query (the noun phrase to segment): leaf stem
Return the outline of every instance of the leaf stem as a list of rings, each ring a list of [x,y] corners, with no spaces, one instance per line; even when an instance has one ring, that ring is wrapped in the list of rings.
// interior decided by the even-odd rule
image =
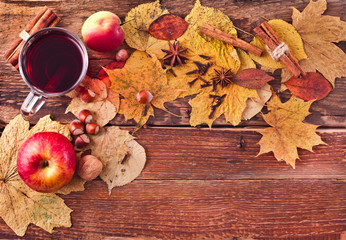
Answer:
[[[130,19],[120,24],[120,26],[122,26],[127,23],[132,21],[136,19],[135,18],[131,18],[133,19]]]

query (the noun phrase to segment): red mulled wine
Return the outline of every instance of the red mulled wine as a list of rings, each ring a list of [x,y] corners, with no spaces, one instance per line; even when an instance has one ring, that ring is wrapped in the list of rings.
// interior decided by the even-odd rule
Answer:
[[[83,66],[83,57],[81,49],[73,39],[67,35],[53,31],[48,34],[44,35],[35,41],[35,44],[32,44],[28,50],[24,61],[28,79],[32,85],[45,92],[49,92],[54,93],[63,92],[71,88],[79,79]]]

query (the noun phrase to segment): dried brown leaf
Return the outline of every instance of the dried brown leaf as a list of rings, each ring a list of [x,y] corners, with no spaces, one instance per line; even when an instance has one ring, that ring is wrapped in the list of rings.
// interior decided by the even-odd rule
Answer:
[[[259,89],[263,87],[270,81],[274,79],[275,78],[269,75],[264,71],[259,69],[253,68],[248,68],[250,69],[245,69],[240,71],[236,73],[232,79],[231,79],[234,83],[246,88],[253,89]]]
[[[112,189],[117,186],[122,186],[134,180],[141,172],[144,167],[146,160],[146,156],[144,148],[135,141],[133,136],[130,135],[128,131],[119,129],[118,127],[106,127],[97,135],[91,137],[92,143],[90,146],[93,155],[97,157],[103,164],[103,169],[100,175],[101,179],[107,183],[110,195]],[[124,160],[125,154],[128,157]]]
[[[167,48],[167,41],[158,39],[150,35],[151,34],[147,31],[152,21],[160,16],[168,13],[168,11],[161,5],[159,0],[157,0],[154,2],[141,4],[136,7],[131,9],[128,13],[125,19],[126,25],[125,23],[122,27],[125,33],[125,40],[128,45],[133,48],[142,51],[146,52],[152,56],[154,55],[161,59],[165,54],[161,50]]]
[[[166,15],[162,15],[150,24],[148,31],[151,35],[158,39],[165,40],[173,40],[179,38],[185,31],[188,25],[188,23],[183,19],[181,17],[170,14],[164,14]]]
[[[72,100],[66,110],[65,113],[71,112],[77,117],[80,110],[84,109],[88,109],[93,115],[94,120],[98,125],[103,126],[110,122],[115,116],[117,112],[116,108],[110,101],[106,100],[99,101],[95,101],[88,103],[81,101],[78,97],[73,99]]]
[[[290,80],[284,83],[287,87],[292,93],[294,95],[302,99],[307,101],[312,100],[320,100],[326,97],[332,89],[332,87],[328,81],[319,73],[315,72],[308,72],[306,75],[299,78],[292,76]]]
[[[52,193],[40,193],[33,190],[26,185],[20,178],[16,169],[16,164],[18,149],[25,140],[38,132],[51,131],[60,133],[70,138],[68,127],[57,122],[51,120],[49,115],[40,119],[36,125],[29,131],[29,122],[24,120],[22,116],[18,115],[6,126],[0,139],[0,215],[6,223],[17,235],[22,236],[25,234],[28,225],[32,223],[51,233],[55,227],[70,227],[71,223],[70,214],[72,210],[66,206],[61,198]],[[82,190],[84,182],[78,181],[78,179],[74,179],[64,188],[60,190],[65,193]]]
[[[311,68],[316,70],[323,74],[326,79],[334,86],[336,78],[346,76],[346,60],[345,53],[338,47],[334,43],[342,41],[346,41],[346,22],[341,21],[339,17],[330,16],[326,15],[322,15],[327,8],[327,0],[319,0],[315,1],[311,1],[301,13],[297,9],[293,8],[292,23],[302,37],[305,51],[308,57],[305,64],[308,67],[303,69],[308,72]]]

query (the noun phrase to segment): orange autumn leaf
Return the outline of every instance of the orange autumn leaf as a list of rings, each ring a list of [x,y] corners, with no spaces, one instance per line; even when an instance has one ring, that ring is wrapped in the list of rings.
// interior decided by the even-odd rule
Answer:
[[[111,90],[121,95],[121,97],[119,113],[124,114],[126,120],[133,119],[142,127],[148,120],[150,116],[154,116],[154,110],[152,106],[165,110],[164,103],[175,100],[178,95],[175,89],[168,86],[166,71],[162,69],[160,62],[155,56],[149,57],[145,52],[139,51],[135,51],[130,57],[122,69],[115,69],[113,70],[105,69],[111,82]],[[147,109],[146,115],[145,112],[145,105],[138,102],[136,98],[137,93],[143,90],[149,91],[153,95],[153,99]]]
[[[299,159],[297,148],[300,148],[308,150],[312,152],[312,147],[321,144],[326,144],[322,141],[320,136],[316,134],[317,125],[309,124],[302,121],[310,114],[309,109],[313,101],[305,102],[294,97],[291,97],[287,102],[283,103],[277,95],[273,95],[272,99],[267,104],[268,110],[271,111],[267,114],[263,115],[264,120],[271,126],[262,130],[257,131],[263,135],[259,142],[260,147],[260,151],[258,155],[273,151],[275,158],[279,161],[284,161],[295,169],[295,163],[296,159]]]
[[[188,25],[188,23],[183,19],[181,17],[170,14],[166,14],[159,17],[153,22],[150,25],[148,31],[151,35],[158,39],[165,40],[173,40],[179,38],[185,31]]]
[[[95,100],[100,99],[100,100],[108,98],[107,97],[107,88],[104,82],[100,81],[99,79],[91,78],[87,76],[86,76],[83,81],[82,84],[85,88],[89,89],[95,93],[96,95]]]
[[[309,72],[304,76],[300,77],[300,78],[292,76],[288,81],[284,83],[289,90],[296,96],[304,100],[320,100],[326,97],[332,89],[332,87],[330,84],[320,73],[316,72]]]

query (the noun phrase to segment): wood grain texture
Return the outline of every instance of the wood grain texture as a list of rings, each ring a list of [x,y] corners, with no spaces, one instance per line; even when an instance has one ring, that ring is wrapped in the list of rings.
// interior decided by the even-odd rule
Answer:
[[[235,237],[250,237],[256,239],[322,239],[326,237],[330,239],[339,239],[341,233],[346,227],[346,187],[345,182],[332,180],[246,180],[212,180],[208,181],[196,180],[167,181],[163,180],[138,180],[124,187],[114,189],[110,197],[105,184],[98,180],[86,185],[86,191],[72,194],[63,197],[67,205],[75,210],[72,214],[72,229],[59,228],[57,232],[51,235],[34,226],[30,226],[26,234],[26,238],[45,239],[105,239],[113,236],[134,237],[138,236],[153,237],[160,239],[229,239]],[[15,236],[0,219],[0,238],[11,238]]]
[[[306,150],[299,149],[300,160],[297,160],[296,169],[292,169],[290,166],[283,162],[278,162],[271,152],[257,157],[259,150],[259,145],[257,144],[262,135],[251,129],[200,129],[200,130],[188,128],[150,128],[148,129],[143,129],[136,134],[137,140],[146,150],[148,158],[146,166],[139,179],[192,179],[199,180],[218,179],[222,180],[231,179],[270,179],[313,178],[322,179],[326,178],[341,179],[345,179],[346,175],[345,149],[346,135],[346,130],[332,130],[334,129],[318,130],[318,133],[328,145],[320,145],[313,148],[314,154]],[[242,137],[244,144],[244,149],[238,148],[239,137]]]
[[[83,21],[91,14],[100,10],[107,10],[117,13],[122,19],[131,8],[141,3],[150,1],[119,1],[105,0],[101,6],[98,1],[80,1],[74,0],[67,3],[63,1],[10,1],[6,3],[0,3],[0,22],[7,23],[0,25],[1,38],[0,43],[0,53],[5,51],[10,45],[15,37],[41,6],[46,5],[53,9],[62,19],[58,26],[67,28],[81,36],[80,31]],[[293,6],[301,10],[306,6],[308,0],[282,1],[275,0],[265,1],[254,0],[256,1],[201,1],[204,5],[217,8],[227,13],[237,26],[249,32],[265,17],[269,19],[279,18],[290,21],[291,10],[288,8]],[[4,57],[0,54],[0,113],[0,124],[4,124],[18,114],[20,106],[30,90],[21,79],[20,75],[7,63]],[[338,79],[336,83],[336,87],[328,97],[313,104],[311,109],[312,115],[308,117],[308,122],[329,127],[346,127],[346,98],[344,93],[346,89],[345,79]],[[157,109],[157,118],[149,120],[149,125],[158,126],[188,126],[190,108],[188,104],[188,98],[166,104],[170,111],[183,117],[179,118]],[[61,121],[72,120],[72,115],[66,116],[64,113],[69,101],[69,98],[54,98],[49,100],[37,116],[30,121],[34,123],[42,116],[50,113],[54,108],[55,118]],[[162,1],[162,5],[168,8],[172,13],[182,16],[187,16],[195,1],[180,1]],[[90,51],[91,65],[95,72],[99,66],[108,63],[114,56],[114,52],[102,54]],[[329,1],[326,14],[340,16],[342,20],[346,20],[342,10],[346,5],[344,1]],[[243,122],[240,126],[262,126],[267,125],[258,114],[253,120]],[[134,125],[134,121],[124,121],[123,116],[117,116],[111,124],[124,125]],[[214,126],[232,126],[222,117],[215,122]],[[278,90],[280,72],[276,70],[274,86]],[[252,40],[250,35],[239,32],[240,37],[248,41]],[[285,100],[289,97],[288,93],[283,94]],[[346,49],[345,44],[340,44],[342,49]]]
[[[147,151],[147,163],[139,178],[127,186],[114,189],[110,198],[105,183],[98,180],[87,184],[84,192],[61,196],[74,211],[72,215],[73,225],[71,229],[58,229],[57,233],[51,235],[36,227],[30,226],[26,235],[26,239],[75,239],[100,239],[113,236],[139,237],[154,237],[160,239],[232,239],[232,237],[250,237],[257,239],[340,239],[340,233],[346,229],[346,178],[345,153],[346,131],[329,129],[317,131],[328,145],[314,147],[315,154],[300,150],[301,159],[297,164],[295,170],[283,163],[278,163],[271,153],[256,158],[258,147],[259,134],[249,129],[219,129],[163,128],[156,127],[142,130],[136,133],[137,140]],[[0,222],[0,239],[16,237],[1,219]],[[245,147],[244,152],[236,146],[239,136],[243,136]]]
[[[346,166],[345,162],[346,124],[346,84],[345,78],[336,80],[336,87],[327,98],[313,104],[307,122],[321,125],[317,132],[327,144],[314,147],[314,153],[300,149],[295,171],[283,162],[278,162],[271,153],[255,157],[260,149],[257,143],[262,136],[254,130],[266,125],[259,115],[233,129],[222,117],[216,121],[213,129],[189,128],[189,98],[177,100],[166,105],[171,112],[182,116],[176,117],[161,110],[156,110],[156,119],[149,119],[149,128],[136,132],[137,141],[147,150],[147,163],[141,175],[132,184],[114,189],[109,197],[106,184],[99,180],[87,183],[85,191],[62,196],[68,206],[72,208],[72,228],[59,228],[56,233],[50,234],[35,226],[29,226],[25,239],[112,239],[116,240],[133,239],[235,239],[239,240],[262,239],[343,239],[346,235]],[[0,3],[0,129],[19,113],[19,108],[29,91],[18,73],[5,60],[2,55],[12,41],[38,9],[45,5],[53,9],[63,19],[58,25],[73,31],[79,35],[82,24],[89,15],[97,11],[106,10],[117,13],[123,19],[128,11],[139,4],[152,1],[129,0],[125,1],[109,0],[98,1],[92,0],[29,0],[7,0]],[[310,0],[281,1],[277,0],[239,0],[235,1],[219,0],[210,1],[202,0],[202,4],[222,10],[231,18],[235,25],[249,32],[265,17],[269,19],[278,18],[290,21],[291,7],[302,10]],[[63,114],[70,100],[66,97],[50,99],[38,114],[29,120],[33,125],[42,116],[53,113],[55,119],[65,123],[75,118],[70,114]],[[189,13],[195,0],[162,0],[162,4],[172,13],[184,17]],[[89,51],[91,72],[95,73],[101,65],[109,63],[114,57],[114,52],[103,54]],[[346,2],[341,0],[328,0],[327,15],[340,16],[342,20],[346,20],[344,12]],[[19,239],[7,225],[0,217],[0,239]],[[134,121],[125,121],[119,114],[110,124],[122,125],[124,129],[133,130]],[[273,85],[275,90],[279,89],[280,71],[275,71]],[[240,38],[250,41],[252,37],[239,31]],[[240,136],[244,141],[244,149],[236,147]],[[281,94],[283,100],[290,98],[288,91]],[[346,43],[338,43],[342,50],[346,51]]]

